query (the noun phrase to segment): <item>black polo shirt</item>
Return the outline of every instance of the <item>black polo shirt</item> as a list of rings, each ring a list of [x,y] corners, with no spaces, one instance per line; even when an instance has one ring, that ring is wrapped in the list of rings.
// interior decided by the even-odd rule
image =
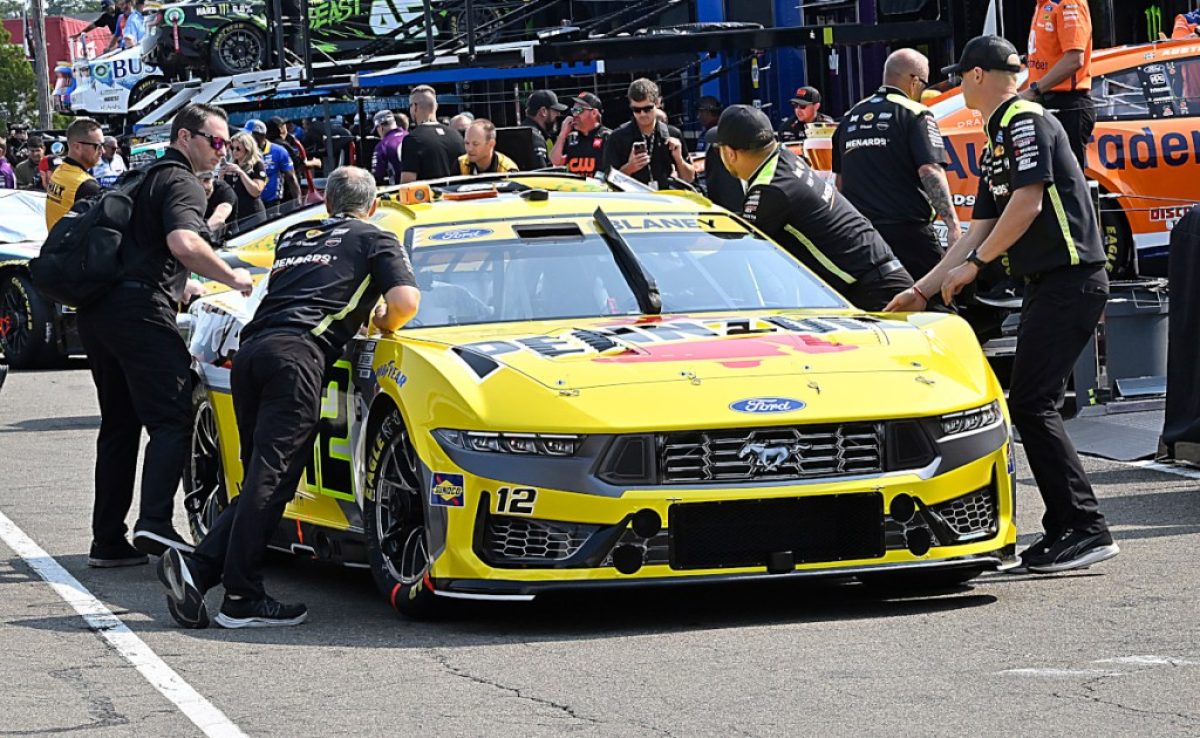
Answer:
[[[985,127],[988,141],[980,160],[981,176],[972,216],[975,220],[1000,218],[1016,189],[1039,183],[1045,184],[1041,211],[1027,229],[1008,251],[1010,268],[1013,276],[1029,276],[1072,265],[1105,263],[1106,259],[1086,180],[1072,151],[1065,131],[1060,122],[1036,103],[1013,97],[995,111]]]
[[[801,122],[794,116],[783,120],[778,130],[780,140],[785,141],[804,141],[808,136],[807,128],[810,124]],[[818,112],[811,124],[820,123],[823,124],[830,124],[834,122],[833,118],[826,114]]]
[[[407,253],[394,235],[357,218],[337,216],[315,223],[300,224],[279,236],[266,294],[251,321],[241,332],[243,341],[264,330],[288,330],[311,336],[330,362],[335,360],[361,326],[365,324],[381,296],[395,286],[417,286]]]
[[[415,173],[418,180],[436,179],[459,175],[458,158],[466,153],[463,136],[453,129],[436,122],[431,122],[412,126],[402,146],[401,159],[402,171]]]
[[[910,99],[895,87],[884,86],[852,108],[834,134],[832,161],[832,170],[843,175],[841,193],[873,223],[886,224],[909,223],[928,224],[934,219],[935,213],[920,180],[918,169],[927,164],[944,165],[948,160],[941,132],[930,110],[925,106]]]
[[[234,188],[228,184],[223,179],[217,178],[213,182],[213,193],[208,198],[204,217],[206,221],[213,213],[217,206],[228,203],[231,207],[231,211],[225,222],[234,223],[238,218],[238,195]]]
[[[612,131],[601,124],[588,133],[584,133],[576,129],[571,132],[564,143],[562,152],[565,159],[565,164],[569,172],[589,176],[596,175],[603,159],[605,145]]]
[[[526,116],[521,123],[522,127],[530,128],[534,131],[533,140],[533,148],[534,164],[533,168],[537,169],[551,167],[549,151],[553,144],[548,140],[549,134],[533,119]]]
[[[659,188],[666,188],[668,179],[675,174],[674,158],[667,143],[668,138],[675,137],[683,147],[683,157],[688,155],[686,145],[679,130],[660,122],[658,122],[650,135],[644,135],[634,121],[628,121],[612,131],[604,148],[603,169],[619,169],[626,164],[635,141],[645,141],[650,161],[648,166],[634,172],[630,176],[645,184],[652,184]]]
[[[169,148],[147,174],[139,188],[134,203],[129,236],[121,248],[125,259],[125,279],[145,283],[164,293],[174,302],[181,299],[189,271],[172,255],[167,245],[167,234],[177,230],[189,231],[205,237],[208,232],[204,217],[207,204],[207,197],[187,158],[175,148]]]
[[[742,215],[839,291],[857,282],[858,278],[895,258],[888,245],[862,214],[838,193],[834,185],[819,176],[795,154],[780,145],[749,179],[747,193],[742,209]]]

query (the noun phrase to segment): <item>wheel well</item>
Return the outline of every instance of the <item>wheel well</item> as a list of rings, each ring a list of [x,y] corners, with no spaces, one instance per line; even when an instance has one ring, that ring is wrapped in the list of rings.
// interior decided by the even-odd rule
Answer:
[[[400,412],[403,421],[403,413],[395,401],[385,393],[380,393],[372,402],[367,418],[365,438],[369,442],[379,430],[384,420],[392,410]]]

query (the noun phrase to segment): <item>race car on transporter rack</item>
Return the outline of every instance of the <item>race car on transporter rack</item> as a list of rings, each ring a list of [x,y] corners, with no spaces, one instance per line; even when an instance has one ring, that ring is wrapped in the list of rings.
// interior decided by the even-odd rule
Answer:
[[[786,252],[736,217],[691,193],[620,191],[564,174],[447,179],[414,198],[418,183],[385,194],[373,222],[397,235],[410,252],[423,298],[416,318],[397,334],[358,336],[328,375],[318,431],[300,488],[270,542],[274,548],[369,569],[384,596],[400,613],[425,618],[452,599],[527,600],[554,590],[781,577],[836,576],[917,588],[963,582],[1011,557],[1015,547],[1013,454],[1002,391],[964,321],[941,314],[871,315],[852,308]],[[234,291],[213,294],[194,302],[189,315],[197,382],[192,460],[185,481],[185,504],[195,535],[201,536],[243,478],[228,377],[241,332],[265,286],[247,300]],[[230,257],[263,270],[272,262],[267,239]]]

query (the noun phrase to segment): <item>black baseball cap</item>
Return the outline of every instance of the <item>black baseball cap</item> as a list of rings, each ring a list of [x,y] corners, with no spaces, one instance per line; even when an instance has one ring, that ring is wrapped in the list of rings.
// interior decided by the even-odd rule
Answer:
[[[770,144],[775,140],[773,127],[769,118],[760,109],[747,105],[732,105],[722,112],[717,125],[717,142],[722,146],[740,150],[758,150]]]
[[[602,110],[602,101],[598,96],[590,92],[581,92],[572,98],[573,102],[586,107]]]
[[[559,102],[556,94],[550,90],[536,90],[529,97],[525,108],[530,111],[535,111],[543,107],[546,107],[560,112],[568,110],[567,106]]]
[[[942,73],[947,76],[956,75],[977,67],[987,71],[1006,71],[1016,73],[1021,71],[1020,59],[1016,48],[1004,38],[992,35],[982,35],[971,39],[965,46],[958,63],[942,68]]]
[[[700,98],[697,105],[696,110],[707,110],[720,113],[722,109],[722,107],[720,100],[713,96],[707,96],[707,95]]]
[[[818,90],[810,86],[805,86],[797,89],[795,94],[791,99],[792,105],[809,105],[821,102],[821,96]]]

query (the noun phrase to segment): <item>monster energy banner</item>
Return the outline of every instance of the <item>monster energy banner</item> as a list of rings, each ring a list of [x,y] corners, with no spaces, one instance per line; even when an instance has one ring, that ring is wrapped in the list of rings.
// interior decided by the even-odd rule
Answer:
[[[1147,40],[1152,42],[1158,40],[1163,32],[1163,12],[1161,7],[1157,5],[1153,5],[1145,9],[1144,13],[1146,18],[1147,30]]]

